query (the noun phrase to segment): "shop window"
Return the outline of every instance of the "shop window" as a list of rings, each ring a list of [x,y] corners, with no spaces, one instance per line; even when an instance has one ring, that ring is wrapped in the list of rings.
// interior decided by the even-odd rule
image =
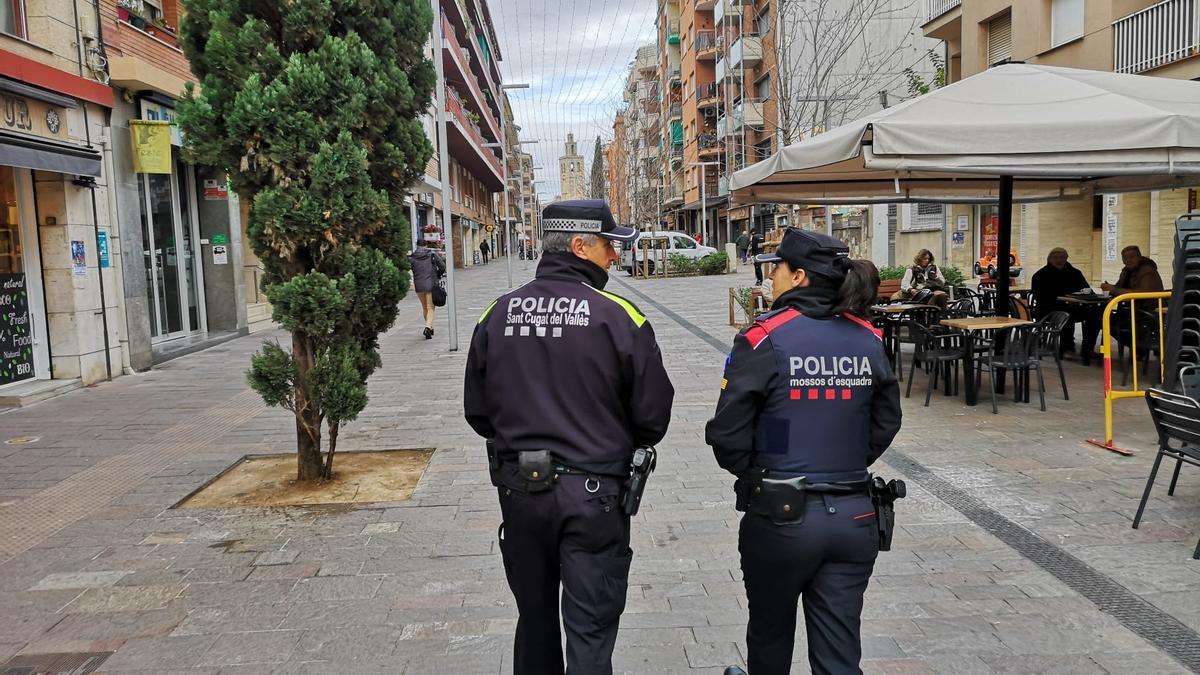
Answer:
[[[1056,47],[1081,37],[1084,33],[1085,0],[1051,0],[1051,47]]]
[[[0,31],[21,38],[27,38],[24,0],[0,0]]]

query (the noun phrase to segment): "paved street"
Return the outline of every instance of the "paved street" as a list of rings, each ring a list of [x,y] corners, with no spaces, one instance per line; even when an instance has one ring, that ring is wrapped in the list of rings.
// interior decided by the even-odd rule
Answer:
[[[243,454],[289,451],[295,433],[290,413],[265,408],[241,375],[263,334],[239,339],[132,376],[0,415],[0,438],[37,437],[34,443],[0,445],[0,663],[15,655],[112,652],[98,672],[263,673],[508,673],[515,615],[494,537],[500,518],[480,442],[461,419],[461,376],[474,319],[504,286],[504,260],[458,274],[461,352],[446,351],[446,316],[440,313],[434,341],[422,340],[415,297],[404,300],[399,324],[382,339],[384,366],[370,381],[372,405],[342,433],[339,450],[437,447],[412,501],[355,508],[177,510],[170,507]],[[863,667],[868,673],[1178,673],[1189,669],[1159,648],[1168,643],[1195,669],[1200,659],[1200,564],[1189,557],[1200,533],[1200,471],[1183,470],[1176,496],[1166,497],[1166,470],[1139,531],[1129,527],[1152,457],[1152,429],[1141,401],[1118,402],[1117,436],[1138,454],[1127,458],[1085,445],[1084,438],[1103,434],[1099,371],[1067,363],[1072,401],[1063,401],[1056,374],[1047,374],[1047,410],[1002,400],[1000,415],[935,394],[930,408],[923,408],[924,376],[905,405],[905,427],[880,472],[910,480],[893,552],[881,554],[866,600]],[[731,478],[719,470],[703,442],[703,425],[715,404],[724,352],[734,332],[726,324],[726,287],[753,279],[746,266],[738,276],[642,281],[616,276],[608,288],[640,304],[657,330],[677,392],[674,417],[643,511],[634,522],[634,563],[615,663],[621,672],[720,673],[725,665],[744,661],[745,601],[738,564]],[[794,672],[808,672],[801,628]],[[513,261],[518,283],[532,274],[533,264]]]

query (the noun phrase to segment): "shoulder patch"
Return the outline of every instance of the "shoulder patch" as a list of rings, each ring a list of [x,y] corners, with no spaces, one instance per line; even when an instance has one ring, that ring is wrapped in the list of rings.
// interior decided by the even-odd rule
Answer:
[[[647,322],[646,316],[631,302],[621,296],[584,284],[599,294],[612,301],[622,308],[634,322],[636,326],[640,327]]]
[[[874,334],[876,338],[882,341],[883,336],[882,331],[863,318],[850,314],[842,314],[842,317],[869,330]]]
[[[792,308],[787,308],[755,322],[753,326],[744,334],[753,349],[757,349],[772,331],[785,324],[801,316],[800,312]]]

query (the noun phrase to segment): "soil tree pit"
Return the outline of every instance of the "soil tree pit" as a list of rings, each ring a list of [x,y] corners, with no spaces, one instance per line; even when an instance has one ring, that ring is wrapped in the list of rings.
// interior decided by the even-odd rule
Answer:
[[[323,481],[296,481],[295,454],[247,456],[180,503],[180,508],[266,507],[350,504],[403,501],[410,498],[433,453],[433,449],[414,449],[370,452],[341,452],[332,479]]]

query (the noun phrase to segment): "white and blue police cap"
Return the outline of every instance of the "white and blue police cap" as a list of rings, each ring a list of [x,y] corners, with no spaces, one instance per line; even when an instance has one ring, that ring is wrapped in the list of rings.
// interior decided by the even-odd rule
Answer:
[[[595,234],[611,240],[626,242],[635,241],[640,234],[635,228],[618,226],[605,200],[599,199],[563,200],[551,203],[544,208],[542,214],[541,228],[543,232],[561,232]]]

